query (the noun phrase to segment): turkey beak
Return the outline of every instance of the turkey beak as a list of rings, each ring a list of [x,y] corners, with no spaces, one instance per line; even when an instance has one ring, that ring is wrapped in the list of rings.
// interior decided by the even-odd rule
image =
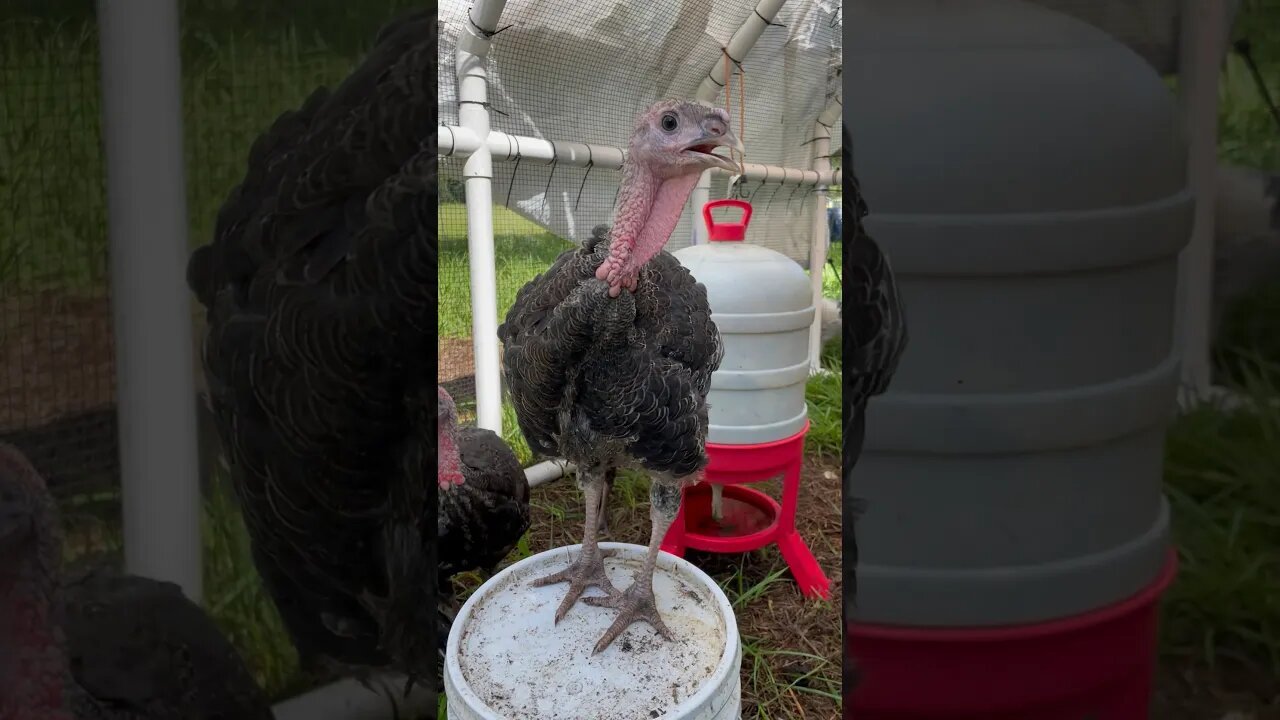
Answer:
[[[685,147],[689,150],[699,154],[699,163],[707,168],[716,167],[733,172],[739,169],[737,162],[727,156],[714,154],[713,150],[717,147],[726,147],[734,149],[740,153],[744,153],[744,145],[728,126],[717,118],[714,122],[704,123],[702,135]]]
[[[741,155],[745,154],[744,145],[731,129],[726,128],[721,135],[709,136],[706,139],[707,144],[731,148],[735,150]],[[712,165],[734,173],[739,170],[739,164],[730,157],[712,154],[713,161]]]

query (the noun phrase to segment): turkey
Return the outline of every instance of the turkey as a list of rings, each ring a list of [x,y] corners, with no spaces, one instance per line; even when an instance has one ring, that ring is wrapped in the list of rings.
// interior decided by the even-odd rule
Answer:
[[[439,491],[438,520],[438,567],[442,589],[447,589],[447,579],[462,572],[478,569],[489,572],[510,552],[530,526],[529,488],[523,469],[510,447],[492,431],[475,427],[459,427],[455,403],[444,388],[438,388],[438,477]]]
[[[851,176],[852,243],[845,248],[843,279],[843,365],[845,372],[842,408],[843,426],[843,495],[845,502],[843,553],[843,610],[846,623],[852,616],[856,594],[856,566],[858,559],[856,522],[865,504],[855,496],[853,472],[862,450],[868,401],[888,388],[908,340],[905,314],[890,263],[877,244],[866,232],[863,224],[868,208],[852,169],[848,128],[842,130],[843,155],[842,168]],[[845,678],[845,688],[852,689],[856,682],[853,663],[843,665],[850,676]]]
[[[173,584],[98,569],[64,584],[61,579],[62,538],[56,507],[41,476],[22,453],[10,445],[0,443],[0,648],[0,719],[21,720],[270,720],[273,715],[267,700],[239,656],[208,616]]]
[[[428,474],[435,459],[437,414],[430,409],[437,298],[435,213],[436,167],[434,79],[437,37],[435,11],[415,11],[381,29],[367,58],[335,90],[317,89],[298,110],[284,113],[251,147],[246,175],[220,208],[213,241],[191,254],[187,282],[207,312],[202,357],[210,407],[251,540],[255,565],[305,666],[367,678],[374,669],[402,672],[409,678],[404,692],[424,678],[437,678],[441,618],[429,599],[437,594],[435,527],[438,483]]]
[[[711,151],[722,145],[742,150],[724,110],[694,102],[665,100],[648,107],[638,118],[630,138],[612,227],[597,226],[580,248],[560,254],[550,268],[521,288],[498,333],[503,345],[503,370],[521,431],[535,454],[562,457],[578,465],[577,480],[583,492],[586,516],[581,554],[566,569],[534,581],[535,586],[568,582],[570,587],[555,616],[557,624],[590,586],[606,591],[606,596],[582,598],[587,604],[617,608],[620,614],[594,647],[593,654],[603,651],[632,623],[645,619],[667,641],[673,637],[656,610],[651,581],[660,543],[678,510],[682,488],[706,466],[705,440],[708,428],[707,391],[724,353],[719,334],[711,319],[706,290],[664,248],[701,171],[716,167],[732,170],[738,166]],[[645,565],[625,592],[618,591],[608,580],[597,539],[605,486],[618,467],[639,467],[649,472],[652,531]]]

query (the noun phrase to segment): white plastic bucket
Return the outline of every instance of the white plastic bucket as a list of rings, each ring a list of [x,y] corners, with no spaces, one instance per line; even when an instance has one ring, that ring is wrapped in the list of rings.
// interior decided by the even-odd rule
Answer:
[[[498,573],[472,595],[458,613],[448,638],[444,675],[449,720],[651,720],[741,720],[741,644],[733,610],[726,596],[709,576],[685,560],[660,552],[654,577],[654,589],[658,610],[675,638],[666,642],[645,622],[634,623],[598,656],[590,652],[616,616],[616,610],[576,603],[558,626],[553,616],[567,589],[567,583],[532,588],[529,581],[564,568],[580,551],[580,544],[558,548],[524,559]],[[605,542],[600,547],[619,551],[605,561],[607,574],[617,588],[625,589],[642,566],[646,548],[635,544]]]

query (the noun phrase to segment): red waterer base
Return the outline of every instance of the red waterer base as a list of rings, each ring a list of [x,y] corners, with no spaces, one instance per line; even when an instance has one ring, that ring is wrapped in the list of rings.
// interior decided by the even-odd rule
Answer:
[[[705,443],[709,462],[704,471],[704,483],[685,487],[681,507],[661,545],[663,551],[682,557],[686,549],[723,553],[740,553],[775,544],[791,570],[802,593],[807,597],[830,598],[830,582],[795,526],[799,488],[804,458],[803,445],[810,424],[807,419],[800,431],[787,438],[758,444],[742,445]],[[782,499],[780,503],[764,493],[742,485],[766,480],[782,475]],[[722,486],[723,515],[719,521],[712,518],[710,484]]]
[[[1165,566],[1156,581],[1128,600],[1081,615],[1029,625],[992,628],[915,628],[848,624],[845,635],[845,658],[856,657],[861,679],[857,689],[844,699],[844,718],[860,720],[1147,720],[1157,648],[1158,600],[1176,575],[1176,553],[1171,550]]]

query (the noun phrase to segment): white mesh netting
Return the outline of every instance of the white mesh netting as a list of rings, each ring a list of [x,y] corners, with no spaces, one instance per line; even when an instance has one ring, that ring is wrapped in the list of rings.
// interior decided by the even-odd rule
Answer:
[[[506,4],[488,58],[490,118],[493,130],[545,140],[623,147],[639,111],[657,98],[692,98],[709,71],[724,60],[722,49],[754,11],[757,0],[684,0],[642,4],[624,0],[513,0]],[[723,90],[713,102],[729,108],[734,126],[746,147],[746,162],[806,170],[812,168],[814,123],[839,91],[841,52],[841,4],[835,0],[792,0],[785,4],[740,64],[746,78],[734,67],[728,105]],[[615,170],[551,164],[526,158],[518,162],[494,161],[494,229],[497,258],[499,315],[504,316],[519,287],[548,266],[555,255],[582,239],[595,225],[610,222],[621,174]],[[471,351],[464,198],[461,180],[462,158],[452,157],[441,159],[440,363],[442,383],[464,397],[470,395]],[[745,180],[739,192],[754,204],[747,241],[777,249],[807,267],[817,197],[813,185],[799,185],[793,177],[788,184]],[[458,122],[455,53],[459,35],[465,29],[474,0],[443,0],[440,4],[440,123],[453,126]],[[689,204],[667,247],[672,251],[692,243],[693,221],[701,212]],[[726,197],[727,177],[718,174],[711,185],[711,199]],[[839,153],[839,132],[833,126],[830,153]],[[744,121],[739,123],[739,104],[745,95]]]

